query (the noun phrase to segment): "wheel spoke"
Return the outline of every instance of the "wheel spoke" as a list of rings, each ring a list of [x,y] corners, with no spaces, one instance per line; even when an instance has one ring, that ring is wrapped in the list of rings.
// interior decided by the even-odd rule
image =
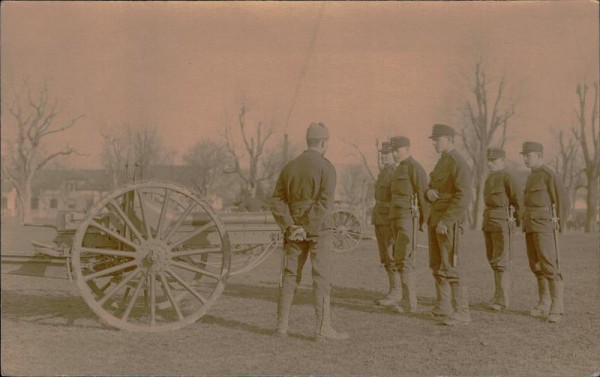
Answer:
[[[138,246],[131,240],[129,240],[121,235],[112,230],[109,229],[94,219],[90,222],[90,226],[96,227],[98,229],[106,233],[112,237],[126,244],[135,249]]]
[[[109,249],[93,248],[87,247],[83,247],[82,246],[81,251],[86,252],[104,255],[133,258],[135,256],[134,252],[130,251],[126,251]]]
[[[103,270],[87,275],[83,276],[84,280],[84,281],[88,281],[92,279],[94,279],[98,277],[108,275],[137,265],[137,260],[133,260],[126,263],[119,265]]]
[[[136,269],[133,271],[116,286],[108,292],[99,300],[98,299],[98,304],[102,306],[111,297],[118,291],[122,288],[137,275],[140,273],[140,269]]]
[[[206,271],[183,263],[172,261],[171,264],[173,266],[188,270],[194,272],[214,278],[218,280],[222,277],[221,276]]]
[[[159,277],[162,283],[162,285],[163,289],[176,312],[179,319],[179,320],[183,320],[183,316],[178,305],[173,296],[170,288],[163,273],[159,271]]]
[[[150,302],[151,322],[151,326],[154,326],[156,322],[156,278],[155,273],[156,272],[152,271],[149,276],[150,280]]]
[[[148,240],[152,238],[152,234],[149,222],[149,220],[146,216],[146,211],[145,202],[142,195],[141,190],[136,190],[136,192],[140,206],[140,211],[142,216],[142,220],[145,225],[145,229],[147,236]]]
[[[170,254],[172,258],[187,256],[194,255],[203,254],[216,253],[221,252],[222,248],[220,247],[212,247],[214,248],[195,249],[191,249],[173,252]]]
[[[121,318],[122,321],[126,322],[135,303],[136,302],[147,275],[144,272],[140,280],[137,285],[131,300],[127,306],[127,307]]]
[[[200,301],[203,305],[207,300],[203,297],[198,293],[177,274],[171,270],[168,270],[168,273],[178,282]]]
[[[205,224],[176,242],[176,243],[169,245],[173,248],[177,247],[178,246],[195,237],[203,232],[208,229],[215,226],[215,224],[210,222],[206,224]]]
[[[141,241],[144,239],[137,228],[135,227],[129,218],[124,212],[120,206],[112,199],[109,203],[117,212],[121,218],[125,221],[126,225],[130,228],[139,241]]]
[[[192,201],[185,211],[177,221],[172,227],[164,238],[165,239],[163,240],[168,242],[175,232],[177,230],[184,220],[191,212],[196,205],[196,203]]]
[[[164,224],[164,220],[165,220],[168,203],[170,199],[171,191],[166,188],[165,189],[165,195],[161,210],[157,227],[157,231],[156,238],[160,239],[161,238]]]

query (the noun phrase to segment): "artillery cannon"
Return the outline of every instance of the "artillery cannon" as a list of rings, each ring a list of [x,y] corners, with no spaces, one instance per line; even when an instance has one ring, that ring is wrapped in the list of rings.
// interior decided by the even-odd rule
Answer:
[[[74,279],[85,302],[106,323],[120,329],[133,331],[154,332],[179,329],[200,319],[216,301],[223,291],[229,276],[247,272],[259,265],[283,242],[282,233],[270,213],[217,213],[199,196],[188,188],[171,182],[157,181],[141,181],[125,185],[106,194],[84,214],[78,213],[62,214],[54,227],[57,233],[52,246],[33,242],[36,252],[34,256],[2,254],[2,264],[20,264],[24,268],[36,265],[44,270],[48,266],[66,266],[66,277]],[[361,224],[351,211],[334,212],[335,230],[335,249],[341,252],[357,247],[361,237]]]

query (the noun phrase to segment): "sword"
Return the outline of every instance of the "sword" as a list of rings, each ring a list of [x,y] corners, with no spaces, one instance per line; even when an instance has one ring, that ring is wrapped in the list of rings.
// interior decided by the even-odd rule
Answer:
[[[457,221],[453,226],[453,231],[454,229],[453,236],[453,255],[452,266],[456,268],[458,261],[459,239],[458,233],[460,229],[459,224]]]
[[[556,205],[555,203],[552,203],[551,208],[553,227],[553,232],[554,244],[556,255],[556,266],[558,271],[560,271],[559,262],[559,251],[558,234],[557,234],[560,228],[559,222],[559,218],[557,214]]]
[[[513,235],[515,219],[514,218],[514,212],[515,210],[513,206],[509,205],[507,209],[508,215],[508,244],[509,260],[510,280],[510,288],[512,292],[513,286],[513,277],[514,273],[513,268]]]
[[[417,229],[419,216],[418,205],[418,198],[416,192],[411,200],[412,220],[412,258],[413,263],[416,263],[416,253],[417,233]]]

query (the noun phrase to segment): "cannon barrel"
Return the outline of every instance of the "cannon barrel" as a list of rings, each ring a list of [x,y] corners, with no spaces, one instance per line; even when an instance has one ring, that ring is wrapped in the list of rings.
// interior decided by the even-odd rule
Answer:
[[[224,212],[217,212],[216,215],[219,220],[225,225],[232,224],[270,224],[268,225],[276,224],[275,220],[270,212],[237,212],[232,213]],[[196,226],[200,226],[208,223],[211,219],[208,213],[193,213],[191,223],[189,221],[188,224]]]

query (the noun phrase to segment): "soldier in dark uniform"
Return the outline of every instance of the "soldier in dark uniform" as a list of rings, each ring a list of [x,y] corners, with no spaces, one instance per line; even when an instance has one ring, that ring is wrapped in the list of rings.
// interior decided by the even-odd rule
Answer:
[[[379,305],[385,305],[391,294],[399,288],[399,282],[395,280],[393,250],[393,241],[392,232],[388,216],[389,212],[391,195],[390,188],[391,180],[396,166],[393,159],[391,145],[389,142],[383,142],[381,147],[380,154],[382,168],[377,178],[375,185],[375,198],[376,202],[372,212],[371,224],[374,225],[381,265],[385,268],[389,280],[388,290],[385,298],[375,301]]]
[[[449,126],[441,124],[434,124],[431,137],[435,148],[441,156],[430,176],[429,187],[425,194],[426,200],[431,203],[431,210],[428,222],[430,264],[436,284],[437,302],[432,312],[435,316],[444,317],[443,323],[450,326],[470,322],[471,318],[468,303],[467,291],[465,283],[461,278],[461,261],[459,255],[460,249],[458,242],[460,238],[462,220],[466,213],[470,200],[471,172],[464,158],[455,150],[454,143],[455,130]],[[450,293],[454,304],[454,309],[451,304]]]
[[[336,182],[336,169],[323,155],[327,149],[329,136],[327,128],[321,123],[312,123],[308,129],[306,135],[308,149],[282,169],[274,190],[272,214],[284,233],[285,241],[284,249],[286,260],[278,302],[278,319],[276,335],[287,336],[289,316],[295,291],[300,282],[304,265],[309,255],[311,260],[316,321],[315,340],[328,339],[347,339],[349,334],[337,332],[331,327],[330,295],[333,276],[333,222],[332,215]]]
[[[486,158],[490,173],[485,181],[483,194],[486,207],[484,211],[482,228],[484,235],[487,259],[494,272],[495,292],[490,304],[490,308],[497,311],[508,308],[510,300],[510,276],[511,240],[514,236],[515,226],[520,226],[520,220],[522,209],[522,193],[515,176],[509,173],[505,168],[505,150],[498,148],[488,148]]]
[[[530,268],[537,278],[538,290],[538,302],[531,312],[532,316],[548,316],[547,320],[552,323],[561,321],[563,313],[563,282],[559,264],[559,254],[557,242],[558,232],[562,231],[568,217],[569,208],[569,201],[566,195],[564,186],[553,170],[543,164],[543,146],[537,142],[524,142],[521,153],[525,163],[531,170],[527,180],[524,195],[524,203],[523,228],[526,238],[527,252]]]
[[[391,182],[391,199],[389,216],[394,237],[394,247],[395,269],[398,275],[396,279],[401,281],[401,290],[397,289],[391,298],[395,300],[391,303],[393,310],[400,313],[404,312],[403,306],[410,312],[417,312],[417,303],[414,255],[416,239],[414,239],[418,227],[421,231],[428,214],[428,205],[425,200],[424,195],[427,185],[427,178],[425,170],[417,161],[412,158],[410,148],[410,140],[405,137],[399,136],[391,139],[394,158],[398,164]]]

